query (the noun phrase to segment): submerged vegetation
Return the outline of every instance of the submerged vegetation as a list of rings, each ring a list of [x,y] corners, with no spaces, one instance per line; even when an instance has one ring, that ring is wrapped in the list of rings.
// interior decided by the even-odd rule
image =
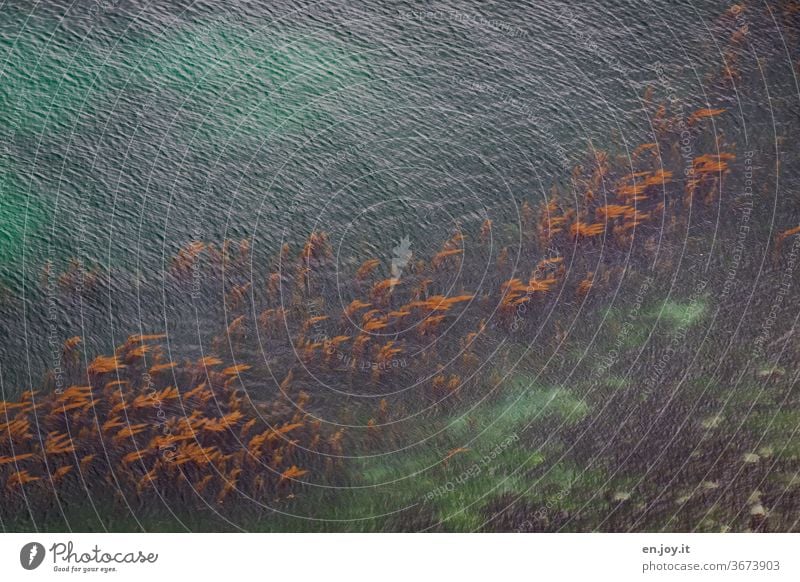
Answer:
[[[298,412],[275,419],[272,407],[264,403],[258,411],[235,387],[240,373],[249,367],[242,365],[223,367],[221,360],[210,356],[193,363],[164,362],[162,347],[152,342],[164,336],[132,336],[111,356],[97,356],[81,374],[76,369],[68,372],[72,380],[87,382],[58,391],[26,391],[17,402],[2,402],[2,453],[0,463],[3,469],[7,508],[28,508],[37,515],[63,514],[63,506],[104,498],[106,492],[113,491],[115,500],[130,507],[146,504],[173,503],[196,495],[210,503],[224,505],[232,494],[280,499],[286,495],[291,482],[308,472],[299,468],[308,450],[323,452],[336,448],[335,440],[323,442],[319,422],[306,422],[300,401]],[[65,361],[76,362],[79,338],[72,338],[64,344]]]
[[[61,347],[60,366],[38,385],[0,402],[0,521],[5,529],[181,529],[447,531],[797,530],[800,511],[800,415],[792,365],[800,355],[796,342],[773,360],[763,350],[781,340],[759,331],[717,329],[705,323],[732,317],[739,308],[699,265],[712,264],[722,274],[729,248],[693,260],[697,224],[713,224],[720,240],[735,240],[741,224],[724,213],[752,204],[741,188],[744,169],[752,167],[754,145],[741,146],[722,130],[736,114],[726,96],[741,76],[733,57],[712,73],[706,105],[687,113],[649,89],[642,98],[652,123],[651,139],[624,153],[591,149],[565,180],[557,180],[544,196],[519,200],[514,224],[485,216],[476,224],[459,226],[427,257],[402,250],[388,270],[376,255],[341,260],[337,241],[322,230],[275,250],[266,265],[256,259],[252,240],[188,241],[167,261],[166,277],[192,296],[215,284],[223,290],[225,323],[206,338],[208,354],[193,360],[174,357],[167,335],[131,335],[112,355],[84,356],[81,337],[68,338]],[[100,293],[103,274],[75,263],[59,274],[45,272],[64,296]],[[780,274],[796,262],[800,225],[782,224],[769,241],[770,268]],[[748,30],[733,18],[745,8],[730,13],[730,48],[747,41]],[[713,363],[693,377],[685,377],[685,363],[698,357]],[[768,322],[775,304],[765,300],[752,308]],[[732,364],[738,358],[758,361],[757,370]],[[753,294],[763,294],[775,281],[766,280]]]

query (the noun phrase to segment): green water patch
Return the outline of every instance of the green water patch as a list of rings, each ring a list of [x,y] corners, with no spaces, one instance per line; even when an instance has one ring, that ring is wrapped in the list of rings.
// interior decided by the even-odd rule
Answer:
[[[18,135],[34,136],[44,131],[66,131],[74,125],[82,109],[80,105],[89,93],[95,80],[94,74],[101,64],[97,57],[87,52],[84,48],[56,39],[51,42],[46,35],[22,34],[13,38],[0,37],[0,48],[6,58],[3,83],[4,89],[0,95],[0,125]]]
[[[108,267],[128,270],[135,260],[156,261],[160,257],[144,253],[133,259],[126,243],[137,240],[143,231],[151,238],[144,250],[160,248],[164,212],[174,215],[176,248],[194,235],[188,223],[198,215],[210,222],[202,225],[205,239],[236,236],[226,229],[224,208],[233,203],[232,184],[240,185],[243,172],[251,180],[242,186],[249,192],[260,192],[255,169],[241,161],[258,157],[258,163],[280,165],[298,144],[297,135],[311,135],[334,125],[341,115],[333,103],[364,107],[364,100],[335,97],[337,91],[358,91],[357,86],[371,78],[368,61],[338,39],[304,31],[253,30],[233,22],[218,20],[172,26],[162,34],[94,29],[79,39],[58,28],[51,34],[23,34],[0,40],[6,63],[0,101],[0,133],[9,146],[8,165],[4,161],[0,240],[0,259],[16,279],[24,220],[30,237],[44,219],[42,207],[59,213],[53,258],[68,261],[78,222],[71,210],[80,207],[81,221],[89,232],[85,252],[91,255],[105,243],[97,240],[113,227],[113,252],[108,255]],[[259,197],[241,196],[231,219],[234,230],[244,233]],[[313,145],[315,155],[334,156],[337,145],[332,137]],[[219,171],[212,195],[205,191],[207,172]],[[0,23],[12,29],[20,26],[11,14],[0,15]],[[205,203],[205,211],[193,213],[199,192]],[[36,176],[32,184],[19,178],[26,174]],[[297,163],[308,174],[307,158]],[[145,269],[156,269],[156,264],[144,264]]]
[[[520,498],[528,493],[533,482],[529,474],[530,470],[546,462],[542,453],[522,454],[517,450],[509,453],[500,455],[491,461],[479,459],[476,453],[473,459],[464,458],[461,462],[448,467],[447,479],[438,480],[435,488],[428,491],[423,498],[423,506],[430,510],[448,531],[472,531],[480,529],[487,518],[484,508],[493,498],[506,497]]]
[[[597,326],[602,324],[600,336],[597,340],[597,352],[605,352],[614,349],[618,351],[637,348],[644,344],[650,333],[652,322],[645,318],[641,317],[639,312],[631,310],[624,306],[616,306],[598,310]]]
[[[530,376],[518,375],[504,385],[501,395],[464,414],[453,414],[415,426],[419,444],[392,454],[348,460],[344,466],[357,488],[344,490],[326,503],[337,510],[335,519],[362,519],[388,508],[406,508],[413,513],[421,512],[448,531],[470,531],[479,527],[486,519],[484,508],[491,499],[504,496],[535,499],[539,495],[532,472],[558,453],[557,438],[545,446],[531,445],[531,436],[542,422],[557,426],[571,426],[586,416],[590,409],[586,403],[563,389],[536,385]],[[552,470],[545,481],[556,482],[568,477]],[[439,433],[428,439],[430,433]]]
[[[608,351],[617,351],[634,349],[642,346],[653,333],[653,328],[657,322],[671,332],[676,332],[694,325],[701,321],[708,311],[708,300],[702,296],[691,300],[669,299],[650,301],[639,310],[634,310],[624,306],[609,307],[600,312],[603,328],[604,341]]]
[[[176,123],[193,139],[221,141],[228,135],[264,140],[272,132],[286,132],[334,120],[326,111],[323,97],[369,79],[364,62],[343,46],[329,39],[323,41],[310,36],[277,35],[271,30],[254,31],[229,24],[213,22],[179,28],[151,42],[146,39],[126,44],[115,52],[132,66],[131,85],[145,92],[153,88],[152,99],[155,105],[164,100],[174,109],[191,114],[180,116]]]
[[[734,411],[739,410],[745,412],[754,407],[778,407],[783,397],[783,392],[779,392],[751,381],[742,381],[734,385],[723,383],[704,383],[698,387],[698,392],[706,389],[706,395],[713,397],[727,411]]]
[[[617,390],[621,390],[627,387],[631,384],[631,379],[609,374],[602,377],[602,378],[599,382],[599,384],[612,389]]]
[[[8,158],[4,157],[0,161],[0,272],[5,282],[18,282],[18,270],[22,264],[23,253],[30,256],[33,250],[30,245],[31,240],[40,232],[46,217],[40,200],[30,199],[26,192],[26,185],[16,168]]]
[[[540,418],[555,418],[559,424],[573,425],[583,419],[588,413],[590,409],[588,404],[564,387],[539,386],[534,377],[524,373],[515,375],[508,383],[508,388],[503,390],[506,395],[504,399],[496,406],[494,411],[504,422],[517,427],[523,426]]]
[[[652,319],[657,319],[667,325],[673,330],[689,327],[699,322],[705,315],[707,311],[707,300],[699,298],[691,301],[682,301],[671,299],[659,303],[645,312],[648,317]]]
[[[624,304],[603,308],[584,315],[581,324],[586,329],[597,330],[596,334],[570,337],[561,351],[565,358],[561,369],[577,366],[580,371],[574,375],[578,378],[592,378],[590,385],[601,386],[614,390],[624,389],[631,381],[619,375],[627,370],[641,350],[647,344],[656,346],[702,321],[708,310],[708,300],[703,297],[690,300],[667,299],[649,301],[638,307],[632,308]]]
[[[745,426],[754,438],[761,441],[758,453],[760,457],[769,457],[774,456],[781,459],[791,459],[796,460],[800,459],[800,411],[786,408],[782,410],[755,413],[750,415],[745,422]]]
[[[261,137],[293,117],[290,129],[297,129],[298,124],[318,118],[320,109],[312,106],[305,112],[299,111],[319,97],[368,79],[364,59],[357,57],[340,42],[285,31],[278,37],[273,30],[255,31],[227,22],[215,21],[174,27],[160,36],[128,35],[115,37],[115,44],[97,40],[90,35],[79,44],[57,32],[54,36],[26,34],[0,40],[0,48],[8,60],[5,68],[0,125],[30,135],[45,130],[72,130],[80,116],[90,117],[113,106],[115,115],[130,115],[130,122],[135,123],[139,107],[125,109],[125,102],[131,99],[136,106],[149,106],[167,121],[170,113],[185,110],[191,113],[187,129],[207,126],[206,135],[216,139],[234,130]]]

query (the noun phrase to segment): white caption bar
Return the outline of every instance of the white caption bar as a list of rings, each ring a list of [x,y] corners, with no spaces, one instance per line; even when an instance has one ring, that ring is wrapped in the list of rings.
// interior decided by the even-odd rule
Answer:
[[[379,580],[555,580],[560,579],[605,580],[800,580],[800,534],[352,534],[197,534],[0,534],[0,571],[4,580],[106,580],[121,581],[164,580],[219,581],[251,580],[256,575],[266,580],[372,581]]]

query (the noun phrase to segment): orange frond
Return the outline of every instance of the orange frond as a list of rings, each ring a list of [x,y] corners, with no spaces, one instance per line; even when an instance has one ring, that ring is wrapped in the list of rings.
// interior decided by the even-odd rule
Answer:
[[[371,306],[371,303],[366,302],[356,299],[351,302],[345,310],[345,314],[348,318],[353,316],[358,310]]]
[[[56,432],[51,432],[48,436],[45,443],[45,453],[49,455],[64,454],[73,452],[76,449],[69,435]]]
[[[27,470],[22,470],[24,471],[19,471],[11,475],[8,479],[6,484],[8,488],[12,488],[16,486],[21,486],[28,483],[40,480],[41,478],[32,476]]]
[[[594,275],[593,272],[590,272],[585,279],[582,280],[578,285],[576,293],[580,297],[586,296],[591,289],[593,285],[593,279]]]
[[[136,334],[128,337],[128,343],[142,343],[148,341],[158,340],[166,338],[166,334]]]
[[[700,119],[714,117],[723,113],[727,110],[725,109],[714,109],[704,108],[693,112],[689,118],[690,125]]]
[[[543,279],[539,279],[532,277],[529,281],[528,286],[524,289],[528,293],[548,292],[552,286],[557,283],[557,279],[553,278]]]
[[[240,364],[232,366],[226,368],[222,371],[223,375],[232,376],[240,374],[240,373],[251,369],[251,366],[246,364]]]
[[[586,238],[597,236],[603,233],[605,229],[604,225],[601,223],[588,224],[580,221],[575,221],[570,228],[570,233],[575,239]]]
[[[126,367],[124,364],[121,364],[116,356],[97,356],[90,364],[87,369],[88,374],[99,374],[111,372]]]
[[[638,146],[634,149],[631,155],[635,159],[642,153],[646,151],[657,152],[658,150],[658,143],[646,143]]]
[[[395,277],[390,277],[392,278],[385,279],[374,284],[371,291],[372,296],[374,300],[380,297],[385,291],[393,289],[400,281],[400,279]]]
[[[59,468],[51,474],[54,481],[58,481],[62,478],[73,469],[73,465],[67,465]]]
[[[281,481],[292,479],[296,479],[308,473],[308,471],[299,468],[295,465],[293,465],[282,473],[281,474]]]
[[[634,207],[630,205],[625,205],[609,204],[596,209],[597,218],[604,218],[607,220],[611,220],[620,217],[628,216],[634,213],[635,211]]]
[[[800,226],[799,226],[784,230],[777,235],[775,240],[776,244],[776,251],[779,253],[785,239],[789,237],[800,233]]]
[[[126,466],[132,463],[139,461],[143,461],[148,454],[148,451],[142,450],[137,450],[139,451],[134,451],[123,456],[121,463]]]
[[[89,454],[80,459],[80,463],[81,471],[85,471],[89,464],[94,460],[95,456],[94,454]]]
[[[19,462],[33,457],[35,455],[32,453],[26,453],[24,454],[19,454],[15,456],[0,456],[0,465]]]
[[[230,337],[244,332],[244,316],[239,316],[232,321],[226,330],[226,334]]]
[[[68,339],[64,341],[63,348],[66,350],[70,350],[75,348],[82,340],[80,336],[75,336]]]
[[[156,374],[160,372],[172,369],[177,366],[177,362],[169,362],[161,364],[157,364],[151,367],[149,371],[150,374]]]
[[[206,356],[197,361],[198,365],[205,368],[206,367],[214,366],[222,364],[223,362],[222,360],[216,357],[212,356]]]
[[[458,255],[463,253],[463,249],[446,249],[441,251],[435,255],[432,261],[432,265],[436,268],[440,267],[448,257]]]
[[[481,227],[479,237],[481,242],[486,243],[490,239],[492,231],[492,227],[493,223],[490,219],[486,218]]]
[[[311,328],[317,324],[330,318],[326,315],[317,316],[311,317],[305,321],[302,327],[302,332],[305,333]]]
[[[302,259],[308,263],[311,259],[320,260],[332,256],[332,252],[328,240],[327,234],[320,232],[312,232],[309,236],[303,248],[302,255]]]
[[[462,447],[458,447],[449,451],[443,459],[442,462],[445,464],[447,464],[449,460],[456,455],[464,453],[471,451],[469,448]]]
[[[150,424],[144,423],[129,425],[124,428],[115,435],[115,438],[121,439],[133,436],[142,432],[148,428]]]
[[[388,324],[381,319],[375,319],[369,321],[363,325],[363,329],[368,332],[375,331],[386,328]]]
[[[356,274],[356,279],[360,281],[365,279],[379,266],[380,262],[378,259],[370,259],[363,262]]]

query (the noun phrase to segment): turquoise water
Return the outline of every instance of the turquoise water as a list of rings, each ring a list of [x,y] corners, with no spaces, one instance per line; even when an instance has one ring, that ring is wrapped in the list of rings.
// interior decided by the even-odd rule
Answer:
[[[206,239],[253,234],[274,245],[274,232],[303,232],[316,223],[333,229],[356,209],[405,195],[454,206],[454,218],[465,219],[482,207],[500,206],[552,180],[539,164],[560,162],[558,153],[571,151],[570,165],[595,142],[606,149],[611,130],[629,132],[644,120],[636,105],[652,64],[643,58],[657,47],[665,67],[682,85],[691,83],[682,54],[704,44],[702,17],[711,18],[711,7],[694,22],[654,4],[636,17],[624,7],[581,15],[603,39],[629,18],[626,44],[603,43],[599,57],[576,41],[570,29],[553,21],[563,6],[480,10],[478,5],[443,9],[432,14],[389,8],[368,12],[285,4],[261,13],[251,7],[234,7],[225,12],[201,3],[185,8],[110,1],[95,8],[68,9],[51,4],[32,13],[13,5],[3,12],[4,129],[13,131],[6,163],[10,239],[31,249],[41,237],[63,257],[75,252],[76,214],[85,215],[87,256],[111,267],[145,259],[152,267],[156,249],[182,243],[193,236],[189,224],[196,218]],[[33,208],[29,217],[19,217],[20,199]],[[3,259],[19,269],[9,248]],[[483,20],[514,27],[497,30]],[[680,31],[680,46],[669,40]]]

